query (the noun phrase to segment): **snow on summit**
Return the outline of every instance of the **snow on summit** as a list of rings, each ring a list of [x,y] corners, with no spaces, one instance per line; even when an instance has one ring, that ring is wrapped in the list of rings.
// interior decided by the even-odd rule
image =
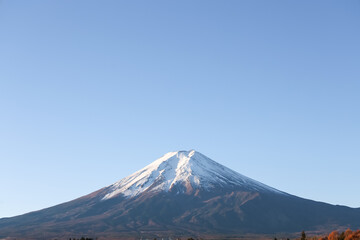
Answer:
[[[201,189],[209,191],[216,187],[228,188],[240,187],[252,191],[268,191],[280,193],[284,193],[240,174],[214,161],[202,154],[193,150],[189,151],[184,151],[170,152],[161,157],[142,169],[123,179],[109,186],[108,193],[104,196],[103,200],[109,199],[118,195],[122,194],[127,197],[133,197],[146,191],[152,192],[157,191],[170,191],[177,186],[184,186],[186,190],[193,189]]]

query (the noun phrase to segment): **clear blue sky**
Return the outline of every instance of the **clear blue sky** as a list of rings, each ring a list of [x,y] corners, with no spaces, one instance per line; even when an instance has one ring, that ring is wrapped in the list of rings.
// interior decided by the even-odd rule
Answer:
[[[292,194],[329,203],[360,207],[360,1],[309,0],[305,1],[122,1],[60,0],[54,1],[2,0],[0,7],[0,217],[11,216],[47,207],[76,198],[111,184],[141,168],[169,151],[195,149],[215,160],[245,175]]]

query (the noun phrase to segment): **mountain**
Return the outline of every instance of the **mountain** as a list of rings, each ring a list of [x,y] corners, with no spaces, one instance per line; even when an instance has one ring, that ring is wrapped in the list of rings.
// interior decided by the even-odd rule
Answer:
[[[137,238],[142,237],[146,238],[170,236],[190,236],[220,238],[244,236],[258,236],[266,234],[282,233],[287,235],[304,230],[309,231],[326,232],[334,229],[355,228],[360,227],[360,210],[343,206],[337,206],[300,198],[275,189],[238,173],[210,159],[198,152],[192,150],[186,151],[170,152],[139,171],[109,186],[75,200],[45,209],[14,217],[0,219],[0,238],[12,237],[17,238],[48,238],[67,239],[71,237],[88,236],[112,239]]]

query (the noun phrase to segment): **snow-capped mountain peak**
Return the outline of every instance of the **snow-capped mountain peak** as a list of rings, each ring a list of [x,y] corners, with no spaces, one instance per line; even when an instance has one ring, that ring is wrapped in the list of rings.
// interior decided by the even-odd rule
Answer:
[[[269,191],[283,194],[284,193],[242,175],[214,161],[200,153],[193,150],[185,151],[170,152],[161,157],[142,169],[129,176],[124,178],[108,187],[108,191],[103,200],[109,199],[122,194],[127,197],[134,197],[143,192],[170,191],[176,190],[178,192],[190,192],[196,189],[202,189],[208,191],[216,187],[227,188],[240,188],[252,191]]]

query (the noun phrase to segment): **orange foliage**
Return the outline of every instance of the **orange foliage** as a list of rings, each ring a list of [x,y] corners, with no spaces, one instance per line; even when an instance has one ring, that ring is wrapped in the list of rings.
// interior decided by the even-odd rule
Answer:
[[[354,231],[352,231],[348,229],[345,233],[345,240],[360,240],[360,230]]]
[[[345,238],[346,240],[348,236],[349,238],[350,234],[351,236],[353,232],[349,229],[348,228],[345,232]]]
[[[341,234],[338,233],[340,232],[335,231],[331,232],[328,236],[323,236],[318,238],[318,240],[360,240],[360,230],[354,231],[347,229],[346,231]]]
[[[341,239],[348,240],[360,240],[360,230],[354,231],[347,229],[343,234],[342,236],[346,238],[341,238]],[[337,231],[332,231],[328,236],[328,240],[340,240],[340,235]]]
[[[328,240],[338,240],[339,237],[339,233],[336,231],[331,232],[328,236]]]

